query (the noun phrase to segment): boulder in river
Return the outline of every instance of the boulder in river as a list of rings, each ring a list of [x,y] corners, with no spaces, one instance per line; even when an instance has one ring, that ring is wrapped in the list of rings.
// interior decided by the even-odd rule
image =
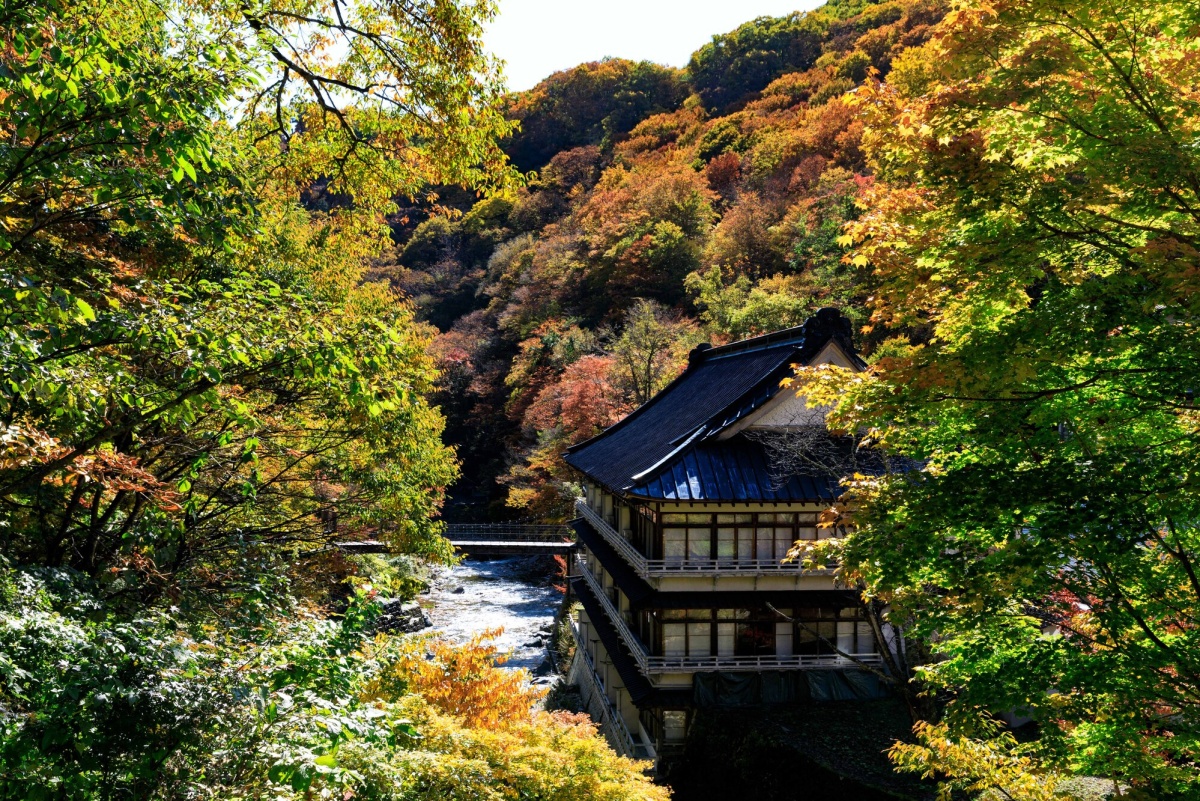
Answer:
[[[398,599],[394,599],[381,602],[381,614],[376,623],[376,629],[381,632],[408,633],[418,632],[432,625],[425,611],[415,602],[405,602]]]

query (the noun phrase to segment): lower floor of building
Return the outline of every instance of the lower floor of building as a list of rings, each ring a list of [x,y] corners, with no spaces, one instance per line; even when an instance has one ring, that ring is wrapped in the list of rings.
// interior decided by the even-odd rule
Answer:
[[[684,746],[694,711],[707,707],[734,707],[881,698],[889,694],[885,683],[876,672],[860,668],[848,660],[842,663],[827,662],[819,669],[781,670],[703,670],[645,675],[601,611],[594,608],[589,612],[585,606],[573,621],[576,649],[568,680],[579,687],[584,706],[615,750],[624,755],[657,763],[679,753]],[[723,651],[712,643],[718,619],[706,622],[711,627],[695,636],[707,641],[712,652]]]

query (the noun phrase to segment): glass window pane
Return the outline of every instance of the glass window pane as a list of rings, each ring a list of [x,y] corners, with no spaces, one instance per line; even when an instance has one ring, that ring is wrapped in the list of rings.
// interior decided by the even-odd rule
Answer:
[[[833,653],[832,644],[836,639],[836,624],[832,622],[822,622],[814,624],[810,624],[810,627],[815,629],[820,636],[825,641],[821,643],[821,653]]]
[[[717,641],[717,652],[719,656],[730,656],[734,655],[735,641],[735,623],[717,623],[717,629],[718,634]]]
[[[686,550],[686,529],[664,529],[664,558],[680,560],[685,556]]]
[[[781,621],[776,623],[775,630],[775,650],[776,656],[791,656],[793,647],[793,625],[789,622]]]
[[[687,624],[688,634],[688,655],[695,656],[707,656],[711,654],[711,622],[695,622]]]
[[[854,653],[855,643],[855,624],[851,622],[839,622],[837,625],[837,648],[844,653]]]
[[[663,656],[686,656],[686,624],[676,623],[663,623]]]
[[[708,513],[689,513],[687,516],[687,522],[691,524],[706,524],[711,525],[712,521],[712,515]]]
[[[685,738],[686,730],[686,712],[682,711],[667,710],[663,712],[663,731],[664,741],[669,742],[676,742],[681,741]]]
[[[738,559],[747,561],[753,559],[753,551],[754,533],[753,529],[747,528],[739,528],[737,532],[737,551]]]
[[[679,513],[664,513],[662,517],[663,523],[679,523],[686,522],[686,515]]]
[[[693,528],[688,530],[688,556],[692,559],[706,559],[710,558],[710,552],[711,544],[710,540],[711,534],[711,529],[699,529]]]
[[[799,540],[817,540],[817,529],[812,526],[801,526],[798,530],[797,534]]]
[[[856,653],[868,654],[877,652],[877,648],[874,639],[874,633],[869,623],[860,621],[857,625],[857,632]]]
[[[716,514],[716,522],[719,524],[728,524],[736,522],[736,515],[732,514],[723,514]]]
[[[770,623],[762,622],[747,622],[737,624],[736,631],[735,650],[738,655],[769,655],[775,653],[774,634],[774,628]]]
[[[820,646],[816,632],[812,630],[811,626],[806,625],[796,627],[794,638],[794,653],[799,654],[815,655],[820,653]]]
[[[757,538],[755,558],[762,560],[774,560],[773,534],[773,529],[769,528],[759,528],[757,531]]]
[[[719,528],[717,534],[717,556],[721,559],[733,559],[736,555],[736,549],[735,530],[732,528]]]
[[[775,528],[775,557],[780,560],[784,558],[794,543],[793,536],[793,529],[789,528]]]

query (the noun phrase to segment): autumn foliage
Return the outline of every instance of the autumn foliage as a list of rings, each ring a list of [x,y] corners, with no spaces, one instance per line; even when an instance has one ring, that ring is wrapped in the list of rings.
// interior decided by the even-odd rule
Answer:
[[[466,473],[453,492],[458,514],[566,514],[574,489],[560,453],[646,399],[644,380],[630,374],[617,347],[639,302],[653,302],[675,343],[655,372],[669,377],[682,369],[689,349],[703,339],[718,342],[799,324],[821,306],[837,305],[861,323],[866,317],[867,284],[861,265],[845,262],[841,226],[858,217],[872,178],[861,147],[863,120],[846,98],[873,73],[885,76],[903,51],[923,42],[944,8],[934,0],[879,3],[837,2],[806,14],[755,20],[699,48],[684,73],[615,59],[578,66],[510,98],[511,115],[524,126],[505,146],[521,166],[538,170],[532,180],[510,198],[463,205],[461,219],[430,218],[403,243],[394,264],[375,271],[417,299],[419,312],[442,329],[436,348],[445,376],[438,399],[448,416],[448,439],[459,447]]]

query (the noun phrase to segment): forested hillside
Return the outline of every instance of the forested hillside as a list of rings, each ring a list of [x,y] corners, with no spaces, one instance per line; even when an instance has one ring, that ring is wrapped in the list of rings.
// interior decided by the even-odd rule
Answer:
[[[681,370],[689,350],[700,341],[722,341],[798,324],[821,306],[839,306],[861,326],[869,279],[838,241],[843,225],[860,213],[858,202],[874,181],[861,150],[862,121],[845,98],[871,74],[886,75],[898,53],[924,42],[945,9],[938,0],[895,0],[881,3],[833,2],[812,13],[754,20],[699,47],[685,70],[619,60],[589,63],[551,76],[532,90],[509,98],[508,113],[522,127],[503,144],[516,166],[533,174],[527,186],[507,195],[461,204],[457,214],[431,216],[415,227],[398,221],[394,257],[383,259],[373,272],[416,300],[418,314],[441,329],[432,347],[442,373],[436,398],[448,418],[446,439],[457,448],[464,475],[451,494],[448,518],[563,514],[572,491],[561,456],[565,446],[591,436],[649,397]],[[862,343],[869,349],[880,342],[878,333]]]

